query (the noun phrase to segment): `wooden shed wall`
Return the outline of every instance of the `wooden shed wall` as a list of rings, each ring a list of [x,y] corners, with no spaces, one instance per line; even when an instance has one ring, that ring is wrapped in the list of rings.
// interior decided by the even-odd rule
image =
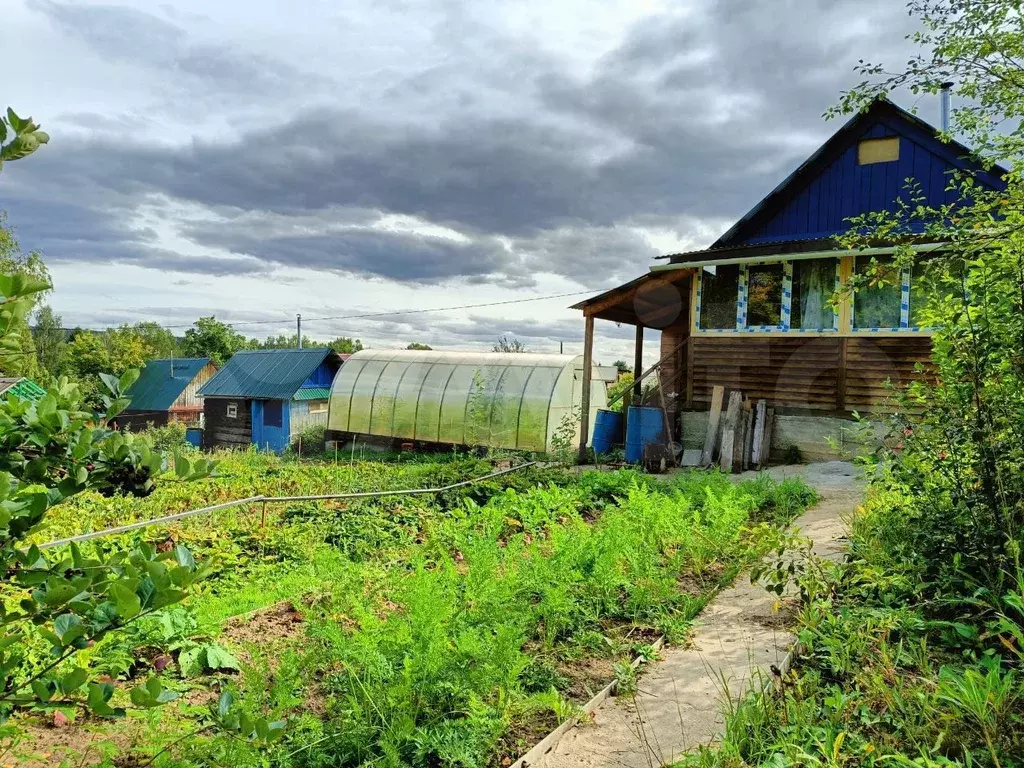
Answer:
[[[697,336],[690,340],[692,408],[705,409],[709,407],[713,386],[719,385],[738,390],[753,399],[763,398],[778,406],[815,412],[884,411],[892,393],[884,384],[888,378],[899,387],[916,377],[915,366],[919,363],[930,366],[930,338],[917,335],[883,336],[807,337]]]
[[[203,410],[203,398],[198,395],[198,391],[205,383],[209,381],[216,372],[216,369],[212,362],[202,368],[193,378],[171,406],[170,411],[198,412]]]
[[[206,397],[204,404],[205,424],[204,445],[209,448],[213,447],[246,448],[252,443],[252,424],[251,401],[241,398]],[[234,419],[227,416],[227,406],[232,403],[236,406],[237,415]]]

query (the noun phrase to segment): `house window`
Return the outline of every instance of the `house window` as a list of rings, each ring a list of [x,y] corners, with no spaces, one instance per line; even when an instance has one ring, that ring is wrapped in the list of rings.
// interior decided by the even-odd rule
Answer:
[[[737,326],[737,301],[739,292],[740,270],[739,265],[716,265],[702,268],[698,313],[700,329],[717,330],[735,330]]]
[[[229,402],[226,407],[226,417],[231,419],[237,418],[237,404],[233,402]]]
[[[308,405],[308,412],[311,414],[315,414],[326,413],[328,409],[328,400],[311,400]]]
[[[263,405],[263,426],[270,427],[281,428],[283,424],[283,403],[279,400],[266,400]]]
[[[809,330],[835,330],[837,317],[829,302],[838,282],[838,260],[829,258],[793,261],[793,271],[791,325],[792,329]]]
[[[784,264],[775,263],[747,266],[746,271],[746,313],[745,324],[742,320],[742,308],[740,326],[744,325],[748,328],[778,328],[783,326],[783,287],[785,275]]]
[[[887,137],[883,138],[861,140],[858,146],[858,165],[864,165],[896,161],[899,157],[900,141],[899,137]]]
[[[887,265],[892,265],[892,257],[880,257],[859,256],[855,258],[855,274],[859,276],[871,275],[869,284],[857,290],[853,298],[853,330],[898,329],[908,327],[909,291],[909,274],[899,272]]]

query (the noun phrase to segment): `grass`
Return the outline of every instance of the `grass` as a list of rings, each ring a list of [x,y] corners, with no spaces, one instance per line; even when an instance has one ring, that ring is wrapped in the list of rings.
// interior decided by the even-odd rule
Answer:
[[[1024,571],[1018,558],[1015,572],[1005,574],[1003,590],[998,592],[976,581],[933,583],[923,577],[925,569],[908,556],[893,536],[901,506],[891,491],[876,489],[855,519],[848,563],[819,565],[821,572],[795,572],[808,597],[799,616],[799,636],[806,649],[781,687],[763,686],[727,711],[725,736],[718,747],[702,750],[678,765],[688,768],[721,768],[745,765],[800,766],[989,766],[1003,768],[1024,764]]]
[[[286,737],[266,755],[239,741],[204,735],[186,739],[159,756],[156,765],[395,766],[501,766],[563,719],[661,633],[678,642],[709,597],[749,561],[779,543],[779,530],[812,499],[800,483],[775,484],[765,479],[738,485],[717,474],[684,475],[667,482],[628,471],[601,474],[532,469],[437,497],[407,497],[340,503],[298,503],[280,511],[264,529],[242,510],[98,541],[100,547],[126,546],[138,539],[185,542],[202,558],[218,563],[214,574],[186,604],[180,638],[143,624],[84,653],[118,680],[149,673],[155,658],[179,654],[174,648],[213,644],[239,657],[241,671],[211,670],[197,678],[182,679],[175,663],[165,669],[166,684],[182,691],[189,706],[201,706],[223,686],[234,687],[248,711],[290,721]],[[484,474],[493,468],[487,460],[450,456],[344,463],[306,462],[246,453],[223,456],[222,476],[188,485],[167,483],[142,502],[87,496],[63,507],[40,537],[51,538],[260,492],[299,493],[434,485]],[[127,757],[141,763],[186,731],[190,707],[173,705],[137,726],[144,735]],[[259,612],[285,600],[285,608]],[[247,622],[230,619],[255,612]]]

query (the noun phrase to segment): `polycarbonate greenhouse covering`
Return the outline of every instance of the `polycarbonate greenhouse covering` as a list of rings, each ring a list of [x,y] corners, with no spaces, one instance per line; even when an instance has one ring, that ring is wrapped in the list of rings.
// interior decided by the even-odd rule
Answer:
[[[583,383],[583,356],[548,354],[420,351],[403,350],[363,350],[349,357],[334,379],[329,405],[328,428],[341,432],[438,443],[549,452],[560,445],[570,447],[578,445]],[[606,385],[592,369],[590,423],[607,402]]]

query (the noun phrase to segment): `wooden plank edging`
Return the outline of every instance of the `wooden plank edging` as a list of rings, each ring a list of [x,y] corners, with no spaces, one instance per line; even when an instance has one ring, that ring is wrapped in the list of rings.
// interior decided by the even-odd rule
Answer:
[[[555,748],[563,735],[580,723],[582,718],[577,716],[568,719],[558,726],[527,752],[511,764],[508,768],[532,768],[541,759]],[[616,692],[618,681],[613,680],[590,699],[582,708],[585,717],[591,715],[609,698]],[[665,646],[665,636],[661,635],[652,645],[655,650],[660,652]],[[643,657],[638,655],[631,663],[631,668],[637,670],[644,662]]]

